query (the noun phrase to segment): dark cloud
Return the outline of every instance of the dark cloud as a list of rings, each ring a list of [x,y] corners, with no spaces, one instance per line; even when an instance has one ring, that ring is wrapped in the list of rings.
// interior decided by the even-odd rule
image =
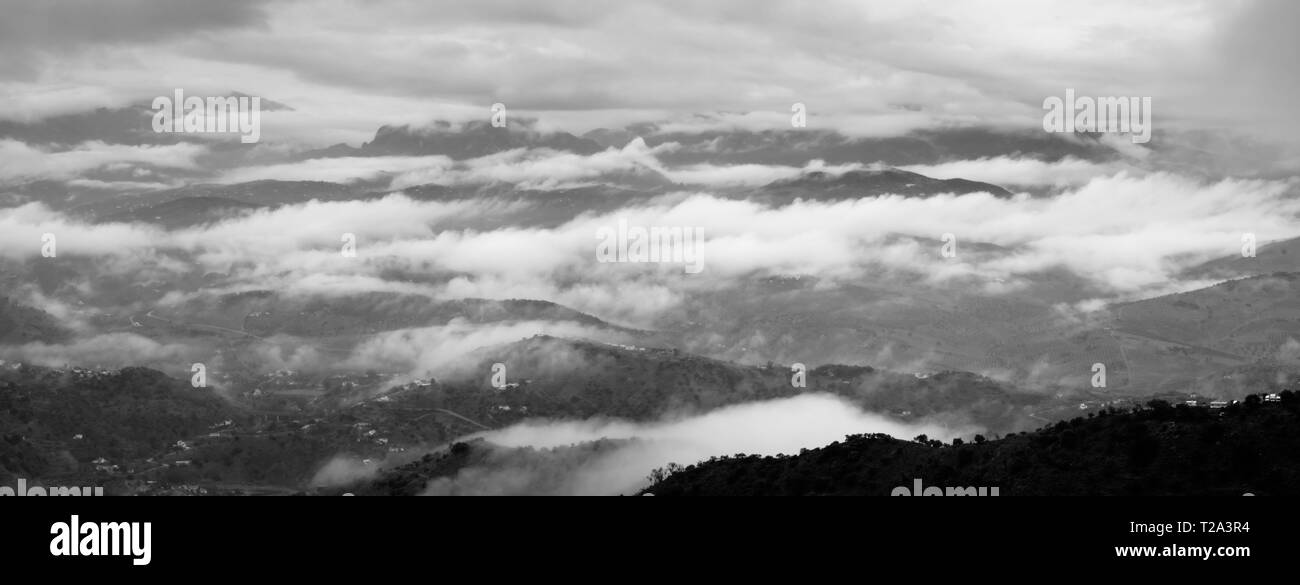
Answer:
[[[1066,19],[1058,15],[1075,8],[1069,1],[988,0],[931,4],[829,0],[814,7],[783,0],[607,3],[511,0],[446,1],[380,0],[181,2],[16,2],[1,0],[0,47],[10,53],[0,66],[0,79],[25,79],[29,84],[0,89],[11,96],[9,119],[35,119],[85,104],[92,88],[145,97],[178,85],[273,96],[295,104],[300,113],[283,117],[285,131],[348,126],[350,136],[383,123],[479,118],[494,101],[573,132],[649,120],[678,121],[692,114],[718,112],[757,114],[747,127],[766,129],[787,123],[792,102],[808,104],[810,127],[868,136],[898,136],[929,127],[979,126],[1036,131],[1041,125],[1041,101],[1070,87],[1088,95],[1152,96],[1159,130],[1213,124],[1271,131],[1294,126],[1295,111],[1285,102],[1300,86],[1290,59],[1297,42],[1286,26],[1296,20],[1294,3],[1267,1],[1238,3],[1175,0],[1136,4],[1102,0]],[[70,103],[57,109],[23,96],[50,93]],[[104,50],[70,52],[94,46]]]
[[[31,61],[46,53],[58,53],[101,44],[138,44],[185,36],[201,31],[250,26],[265,23],[265,7],[269,0],[227,0],[219,2],[199,0],[43,0],[36,2],[24,0],[0,0],[0,50],[8,53],[0,70],[0,75],[21,76],[34,72],[35,64]]]
[[[0,22],[0,42],[13,46],[38,46],[55,49],[87,44],[125,42],[146,42],[200,31],[252,25],[264,21],[266,0],[228,0],[217,2],[201,0],[44,0],[37,2],[22,0],[2,0],[0,10],[6,16]]]

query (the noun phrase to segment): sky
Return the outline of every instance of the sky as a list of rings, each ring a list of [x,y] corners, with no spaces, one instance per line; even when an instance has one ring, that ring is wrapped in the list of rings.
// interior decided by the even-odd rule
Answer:
[[[379,124],[486,118],[492,103],[504,103],[514,113],[536,117],[542,125],[575,132],[645,121],[671,121],[683,127],[728,125],[755,128],[787,125],[793,102],[807,104],[810,125],[856,135],[895,135],[917,129],[972,125],[1035,129],[1041,122],[1043,100],[1073,87],[1081,95],[1152,96],[1158,127],[1228,130],[1250,137],[1291,140],[1300,121],[1289,99],[1300,91],[1300,70],[1293,65],[1300,4],[1283,0],[1175,0],[1138,3],[988,0],[897,2],[862,1],[790,2],[759,0],[602,2],[509,0],[440,1],[396,0],[236,0],[218,3],[197,0],[0,0],[0,100],[0,119],[32,122],[56,114],[148,100],[182,87],[193,94],[239,91],[293,106],[269,122],[275,141],[318,145],[367,140]]]

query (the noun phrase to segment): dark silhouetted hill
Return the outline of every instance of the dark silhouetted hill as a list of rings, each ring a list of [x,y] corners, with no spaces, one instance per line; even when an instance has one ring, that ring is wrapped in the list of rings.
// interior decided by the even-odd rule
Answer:
[[[1153,401],[1148,407],[1125,412],[1108,410],[1098,415],[1059,422],[1034,432],[1014,434],[997,440],[948,445],[921,437],[909,442],[882,435],[861,435],[795,455],[770,457],[736,455],[687,466],[652,485],[647,491],[657,496],[684,495],[890,495],[894,487],[912,487],[918,478],[925,487],[998,487],[1001,495],[1230,495],[1300,495],[1300,395],[1289,391],[1281,393],[1281,402],[1264,402],[1258,394],[1219,410]]]
[[[986,183],[961,179],[940,180],[916,173],[895,169],[850,171],[838,176],[822,171],[809,172],[795,178],[775,182],[764,187],[760,196],[772,199],[774,204],[785,204],[797,198],[807,200],[829,200],[852,199],[893,194],[911,196],[927,196],[948,193],[959,195],[980,192],[986,192],[998,197],[1011,197],[1011,193],[1001,187]]]

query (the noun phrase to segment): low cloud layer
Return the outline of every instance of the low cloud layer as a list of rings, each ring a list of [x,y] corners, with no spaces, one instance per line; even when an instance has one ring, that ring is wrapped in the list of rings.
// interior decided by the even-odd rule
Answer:
[[[397,194],[380,199],[298,204],[250,214],[208,226],[166,232],[139,224],[88,225],[36,204],[0,210],[0,251],[13,261],[39,259],[44,233],[57,236],[59,254],[106,259],[116,268],[145,265],[156,271],[189,265],[161,259],[183,253],[203,271],[227,274],[227,291],[270,289],[306,294],[345,294],[369,290],[391,290],[442,298],[525,298],[549,300],[620,323],[649,327],[684,296],[704,290],[721,290],[755,274],[815,276],[833,285],[869,281],[883,272],[917,275],[934,284],[962,278],[1017,280],[1062,267],[1112,295],[1131,296],[1168,287],[1183,267],[1239,253],[1243,234],[1252,232],[1260,243],[1300,236],[1300,201],[1293,185],[1283,181],[1194,179],[1162,172],[1133,175],[1123,172],[1092,179],[1048,197],[1017,196],[1008,200],[981,193],[924,197],[885,196],[822,202],[800,201],[778,207],[691,191],[672,193],[613,212],[580,215],[555,227],[528,227],[528,209],[544,209],[545,199],[518,201],[505,210],[476,201],[422,202]],[[689,276],[672,264],[604,264],[596,258],[597,234],[622,222],[641,226],[700,227],[704,235],[702,273]],[[957,237],[957,258],[945,259],[939,253],[945,232]],[[343,234],[356,236],[356,258],[341,255]],[[486,228],[467,227],[506,217],[516,225]],[[979,243],[997,244],[998,250],[980,249]]]
[[[792,398],[736,405],[689,417],[671,417],[658,422],[641,424],[612,420],[556,421],[536,420],[460,439],[465,440],[482,439],[506,450],[497,455],[489,455],[487,463],[459,470],[454,476],[432,479],[423,495],[606,495],[631,494],[647,486],[650,471],[672,464],[689,465],[716,456],[743,454],[763,455],[796,454],[800,449],[821,447],[852,434],[883,433],[906,440],[921,434],[945,441],[981,432],[973,427],[954,428],[934,423],[904,423],[862,410],[841,398],[822,394],[810,394]],[[317,473],[313,486],[344,485],[374,476],[380,466],[337,457]],[[532,455],[509,451],[524,448],[535,449]],[[599,446],[592,441],[613,440]]]
[[[31,343],[13,346],[0,346],[0,356],[7,360],[26,362],[59,369],[66,365],[86,367],[105,367],[116,368],[128,365],[148,365],[161,368],[173,373],[185,370],[197,356],[186,344],[164,343],[138,335],[126,333],[113,333],[89,337],[64,344]]]
[[[1027,157],[1004,157],[957,161],[925,165],[911,165],[900,167],[906,170],[941,179],[951,179],[958,178],[986,182],[1013,188],[1018,187],[1076,187],[1086,184],[1093,179],[1112,176],[1122,172],[1140,176],[1143,172],[1138,166],[1125,162],[1097,163],[1068,157],[1059,161],[1049,162]]]
[[[192,169],[196,167],[196,158],[206,152],[207,148],[200,144],[189,143],[161,146],[134,146],[104,143],[97,141],[87,142],[68,149],[39,148],[14,140],[0,138],[0,184],[41,180],[69,180],[77,178],[90,171],[116,166],[145,165],[177,169]]]
[[[359,345],[340,367],[358,369],[379,368],[385,371],[406,372],[412,377],[431,377],[441,379],[480,373],[469,370],[477,365],[469,357],[482,348],[506,344],[538,335],[547,335],[572,339],[619,340],[621,336],[602,329],[566,322],[526,321],[480,325],[457,320],[445,326],[404,329],[375,335]]]
[[[772,455],[797,453],[800,449],[820,447],[851,434],[882,433],[906,439],[921,434],[943,440],[972,435],[980,430],[972,428],[955,429],[927,423],[901,423],[876,414],[864,412],[841,398],[825,395],[807,395],[786,399],[732,406],[698,416],[649,424],[603,421],[552,422],[533,421],[476,436],[505,447],[555,448],[603,439],[633,439],[612,451],[596,454],[565,471],[564,481],[548,480],[553,495],[610,495],[631,493],[646,486],[649,471],[674,463],[688,465],[716,456],[737,454]],[[434,480],[426,487],[425,495],[504,495],[514,493],[533,493],[541,476],[553,470],[498,468],[465,468],[454,477]]]

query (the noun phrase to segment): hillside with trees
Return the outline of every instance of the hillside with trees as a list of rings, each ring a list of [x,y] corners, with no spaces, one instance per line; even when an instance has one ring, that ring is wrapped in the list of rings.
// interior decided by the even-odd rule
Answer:
[[[1094,415],[1058,422],[1033,432],[1015,433],[994,441],[977,435],[973,442],[946,444],[920,436],[909,442],[882,435],[859,435],[799,454],[769,457],[740,455],[717,457],[702,463],[652,472],[653,484],[645,491],[658,496],[689,495],[889,495],[897,486],[911,489],[918,478],[925,487],[999,487],[999,495],[1291,495],[1300,494],[1300,394],[1285,390],[1275,402],[1256,395],[1221,409],[1156,401],[1128,411],[1108,409]]]

